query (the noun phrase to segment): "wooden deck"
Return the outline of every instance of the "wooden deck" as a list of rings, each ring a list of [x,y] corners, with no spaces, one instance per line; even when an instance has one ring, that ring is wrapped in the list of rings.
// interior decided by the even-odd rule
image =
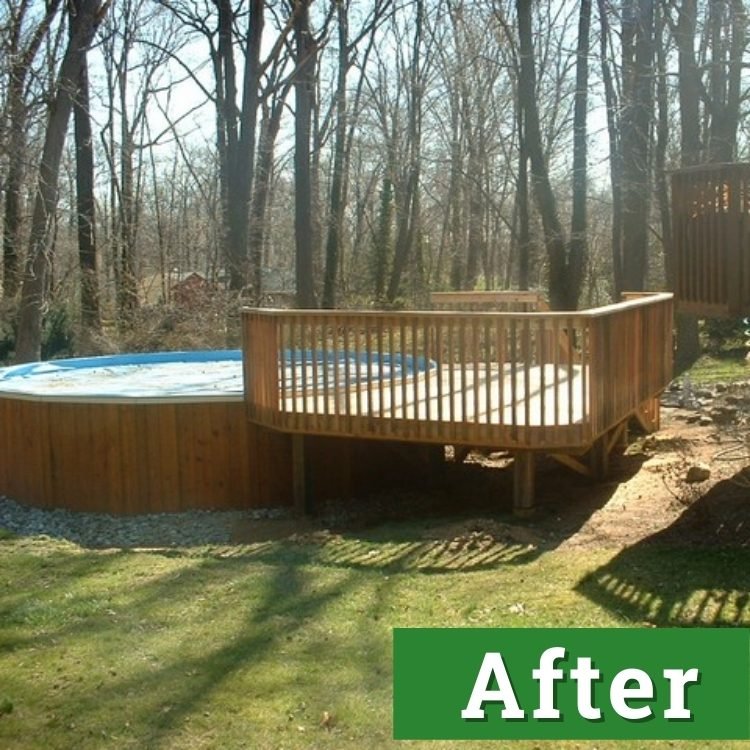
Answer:
[[[487,427],[489,433],[494,426],[539,427],[551,425],[561,428],[583,424],[587,399],[586,387],[587,373],[580,365],[564,368],[548,364],[519,369],[507,363],[501,369],[495,363],[475,362],[465,369],[457,366],[442,367],[438,365],[417,375],[400,379],[395,388],[383,388],[376,379],[370,389],[365,382],[355,389],[327,390],[325,394],[313,393],[300,395],[290,388],[284,391],[280,404],[282,411],[289,414],[308,415],[364,415],[366,419],[409,422],[425,427],[425,438],[432,431],[433,423],[449,424],[457,422]],[[483,435],[481,441],[492,440],[491,435]]]
[[[516,456],[517,508],[527,509],[533,498],[533,452],[547,452],[580,470],[600,473],[624,423],[634,416],[651,427],[659,419],[655,399],[672,378],[672,299],[670,294],[632,295],[618,304],[581,312],[491,312],[485,311],[375,312],[247,310],[243,313],[245,391],[249,419],[264,426],[290,433],[512,449]],[[481,306],[491,304],[490,294],[502,301],[502,293],[482,293]],[[579,459],[589,452],[588,464]]]

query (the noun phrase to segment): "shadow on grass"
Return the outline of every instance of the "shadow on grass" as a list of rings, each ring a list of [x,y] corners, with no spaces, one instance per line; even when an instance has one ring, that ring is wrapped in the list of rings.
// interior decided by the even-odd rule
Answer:
[[[47,725],[61,743],[80,735],[93,736],[102,728],[112,734],[115,722],[121,734],[124,719],[139,732],[134,746],[172,746],[175,733],[184,730],[186,716],[205,724],[202,731],[211,732],[209,708],[222,687],[236,679],[243,698],[231,697],[239,706],[276,695],[314,697],[321,667],[316,656],[324,654],[332,669],[338,669],[336,658],[347,659],[362,643],[377,644],[385,654],[387,632],[374,624],[383,616],[384,596],[380,589],[390,585],[386,578],[371,582],[375,593],[351,638],[335,644],[338,654],[332,653],[327,630],[317,624],[330,607],[346,601],[360,582],[353,572],[339,571],[322,579],[290,558],[255,571],[245,560],[206,558],[190,560],[188,569],[169,568],[141,582],[131,577],[110,578],[111,568],[157,557],[125,551],[105,556],[100,553],[76,556],[50,553],[47,558],[54,572],[46,586],[20,593],[0,591],[0,657],[12,659],[15,651],[48,660],[50,677],[33,686],[34,705],[27,695],[26,710],[52,714]],[[82,652],[90,664],[83,678],[65,680],[67,670],[75,671]],[[311,661],[284,660],[284,653],[306,654]],[[285,730],[287,705],[281,707],[278,726]],[[386,663],[380,650],[372,663]],[[131,668],[119,669],[123,658]],[[387,686],[386,675],[376,687]],[[6,691],[19,683],[7,681]],[[373,666],[362,663],[363,673]]]
[[[628,620],[663,626],[748,626],[750,622],[750,500],[747,489],[739,485],[739,474],[732,479],[720,482],[686,509],[675,522],[665,529],[622,551],[606,564],[580,581],[576,589],[591,600]]]
[[[292,558],[299,564],[312,564],[389,573],[412,572],[435,574],[488,570],[501,565],[522,565],[533,561],[574,535],[598,509],[606,505],[620,484],[638,472],[645,455],[614,455],[609,479],[600,483],[576,474],[550,460],[539,460],[537,483],[538,510],[530,520],[519,520],[512,513],[512,468],[487,467],[477,463],[447,466],[443,487],[429,492],[358,499],[331,511],[330,505],[322,514],[322,520],[302,523],[295,528],[290,522],[249,522],[238,534],[238,539],[253,542],[200,551],[163,551],[167,555],[197,554],[258,560],[276,565],[283,558]],[[279,540],[288,542],[281,547],[271,542]]]
[[[227,545],[159,548],[157,552],[165,557],[185,557],[254,560],[274,565],[309,564],[392,573],[416,571],[431,574],[488,570],[501,565],[530,563],[577,532],[597,509],[604,507],[620,484],[634,475],[642,465],[643,455],[614,455],[610,476],[605,482],[596,482],[574,473],[551,460],[539,458],[537,469],[538,512],[532,519],[522,521],[513,516],[513,465],[502,468],[478,463],[446,464],[437,485],[433,476],[425,478],[425,491],[381,494],[326,505],[317,519],[298,521],[290,519],[243,521],[235,531],[236,542]]]

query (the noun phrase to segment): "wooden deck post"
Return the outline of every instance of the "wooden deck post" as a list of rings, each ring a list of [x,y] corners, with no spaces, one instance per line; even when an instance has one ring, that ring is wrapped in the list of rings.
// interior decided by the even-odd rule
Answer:
[[[607,476],[609,468],[609,436],[606,432],[594,441],[589,452],[589,467],[592,477],[597,480],[602,480]]]
[[[292,448],[292,481],[294,508],[294,515],[300,517],[307,515],[309,511],[309,505],[307,473],[305,450],[305,436],[300,434],[294,434],[291,436]]]
[[[534,494],[535,466],[534,455],[533,451],[517,451],[514,456],[514,484],[513,488],[514,514],[520,517],[529,517],[535,511]]]

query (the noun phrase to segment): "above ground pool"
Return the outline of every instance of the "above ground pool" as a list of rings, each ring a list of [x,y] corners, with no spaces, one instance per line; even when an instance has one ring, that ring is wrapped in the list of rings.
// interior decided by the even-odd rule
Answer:
[[[292,503],[292,452],[290,436],[249,422],[243,394],[242,354],[239,350],[131,354],[59,360],[0,368],[0,494],[38,506],[121,513],[176,511],[190,508],[231,509],[286,506]],[[300,350],[284,352],[279,363],[281,393],[293,384],[311,387],[316,379],[361,384],[378,377],[402,377],[428,365],[412,358],[369,355],[341,357],[325,352]],[[320,468],[314,491],[322,496],[362,492],[396,462],[390,447],[324,438],[316,438],[311,463]],[[331,465],[340,465],[345,451],[356,455],[347,471],[330,472]]]
[[[0,368],[0,394],[13,394],[22,398],[39,398],[64,400],[127,401],[143,399],[169,401],[218,398],[223,399],[241,398],[243,393],[242,354],[240,350],[217,350],[211,351],[168,352],[129,354],[55,360]],[[288,350],[283,355],[282,387],[291,387],[292,383],[311,388],[317,378],[318,384],[350,381],[358,384],[381,378],[402,378],[435,366],[433,362],[411,356],[367,354],[343,356],[336,353],[305,350]]]
[[[19,365],[0,369],[0,394],[16,394],[20,396],[75,400],[83,398],[94,400],[167,399],[221,397],[241,397],[243,390],[241,350],[221,350],[216,351],[166,352],[131,354],[57,360]]]

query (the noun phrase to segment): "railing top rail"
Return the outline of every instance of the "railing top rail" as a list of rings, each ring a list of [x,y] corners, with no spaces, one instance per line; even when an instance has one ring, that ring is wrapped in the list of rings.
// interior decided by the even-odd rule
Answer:
[[[530,301],[534,302],[544,298],[544,296],[540,291],[532,290],[487,290],[485,291],[443,291],[430,293],[431,300],[435,302],[452,300],[471,301],[519,301],[523,302]]]
[[[581,312],[586,316],[593,318],[616,314],[622,311],[640,307],[645,307],[672,300],[674,296],[672,292],[623,292],[623,300],[607,305],[589,309]]]
[[[394,319],[410,320],[419,319],[446,320],[469,319],[498,319],[522,321],[527,320],[572,320],[578,323],[591,319],[617,314],[622,311],[642,307],[646,307],[671,300],[674,294],[668,292],[656,292],[654,293],[627,293],[624,301],[585,310],[571,311],[517,312],[469,311],[358,310],[354,309],[340,310],[255,308],[242,308],[242,315],[250,314],[262,317],[288,319],[302,316],[319,319],[327,319],[356,318],[361,320]]]
[[[668,173],[672,175],[693,174],[705,173],[721,171],[744,171],[750,169],[750,162],[721,162],[718,163],[694,165],[668,170]]]

